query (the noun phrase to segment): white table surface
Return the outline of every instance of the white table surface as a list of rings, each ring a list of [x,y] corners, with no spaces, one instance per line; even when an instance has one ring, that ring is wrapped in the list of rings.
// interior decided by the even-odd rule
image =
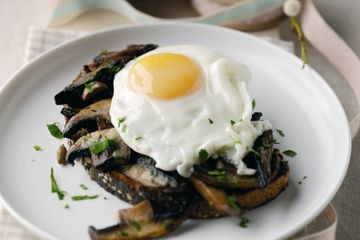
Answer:
[[[48,18],[56,0],[0,0],[0,67],[0,86],[14,74],[23,64],[25,46],[28,34],[29,26],[46,27]],[[351,165],[347,176],[339,192],[335,198],[334,203],[339,215],[339,225],[337,239],[356,239],[360,234],[359,225],[360,227],[360,187],[353,181],[359,182],[360,176],[360,134],[358,134],[353,143],[353,147]],[[360,56],[360,29],[359,24],[360,4],[360,0],[315,0],[316,4],[326,20],[344,39],[354,50]],[[333,88],[339,97],[350,119],[356,113],[357,109],[353,95],[349,87],[343,83],[342,79],[322,57],[318,55],[314,49],[310,48],[308,52],[309,64],[317,70],[329,83]],[[282,24],[281,28],[282,36],[286,39],[291,39],[294,37],[289,33],[287,24]],[[84,21],[95,21],[86,15],[80,18]],[[75,24],[69,24],[68,29],[79,27]]]

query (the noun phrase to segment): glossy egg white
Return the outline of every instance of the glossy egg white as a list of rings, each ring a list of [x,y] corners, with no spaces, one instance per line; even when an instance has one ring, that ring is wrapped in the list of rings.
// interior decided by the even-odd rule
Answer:
[[[114,94],[111,105],[110,112],[112,122],[127,145],[135,151],[148,156],[154,159],[158,168],[169,171],[177,170],[179,174],[185,177],[189,177],[193,170],[193,166],[199,162],[199,153],[202,149],[207,152],[209,156],[217,156],[221,155],[236,166],[240,175],[251,175],[255,173],[254,169],[247,168],[242,160],[257,137],[272,127],[268,121],[251,122],[252,110],[252,99],[249,94],[248,89],[251,77],[250,71],[246,66],[223,55],[201,46],[187,45],[177,45],[158,48],[128,63],[116,76],[114,82]],[[197,64],[201,72],[199,87],[192,92],[176,98],[167,100],[156,99],[143,94],[133,92],[128,86],[129,76],[132,66],[138,61],[150,55],[160,53],[170,53],[179,54],[187,57]]]

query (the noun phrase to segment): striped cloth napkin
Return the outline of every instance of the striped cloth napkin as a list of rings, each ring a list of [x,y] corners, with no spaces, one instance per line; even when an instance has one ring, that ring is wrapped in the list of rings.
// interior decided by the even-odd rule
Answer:
[[[87,32],[81,32],[60,30],[48,29],[30,28],[26,49],[24,62],[25,64],[40,54],[58,45],[88,34]],[[36,237],[24,228],[0,205],[0,240],[40,240],[40,238]],[[329,240],[334,239],[336,222],[336,213],[331,205],[326,209],[324,210],[323,214],[316,219],[308,226],[296,235],[297,240],[302,239],[302,236],[310,234],[319,231],[328,227],[331,225],[331,231],[327,231],[325,238],[319,238]],[[294,47],[292,42],[287,42],[271,37],[262,37],[263,39],[272,43],[292,53],[294,52]]]

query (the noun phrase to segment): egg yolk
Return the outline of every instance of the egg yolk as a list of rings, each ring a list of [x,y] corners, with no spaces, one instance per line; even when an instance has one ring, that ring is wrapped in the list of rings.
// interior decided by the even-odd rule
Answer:
[[[128,87],[134,92],[147,95],[154,98],[165,100],[171,99],[183,96],[194,90],[199,86],[200,70],[197,64],[187,57],[179,54],[165,53],[155,54],[143,58],[134,64],[130,71],[130,78],[128,82]]]

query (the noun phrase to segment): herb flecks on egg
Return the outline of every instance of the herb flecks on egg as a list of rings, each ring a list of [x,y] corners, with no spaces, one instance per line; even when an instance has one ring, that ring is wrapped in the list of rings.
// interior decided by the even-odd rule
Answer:
[[[239,175],[253,175],[256,170],[248,168],[242,160],[248,152],[247,146],[253,146],[255,139],[272,126],[268,121],[252,121],[252,111],[255,106],[255,101],[251,97],[248,91],[250,80],[250,70],[244,65],[226,56],[201,46],[185,45],[183,46],[171,46],[155,49],[131,61],[120,71],[116,75],[114,81],[114,93],[110,110],[111,120],[123,140],[128,146],[141,154],[151,157],[155,161],[158,168],[168,171],[177,170],[180,175],[188,178],[191,174],[194,166],[220,153],[231,163],[237,167]]]

